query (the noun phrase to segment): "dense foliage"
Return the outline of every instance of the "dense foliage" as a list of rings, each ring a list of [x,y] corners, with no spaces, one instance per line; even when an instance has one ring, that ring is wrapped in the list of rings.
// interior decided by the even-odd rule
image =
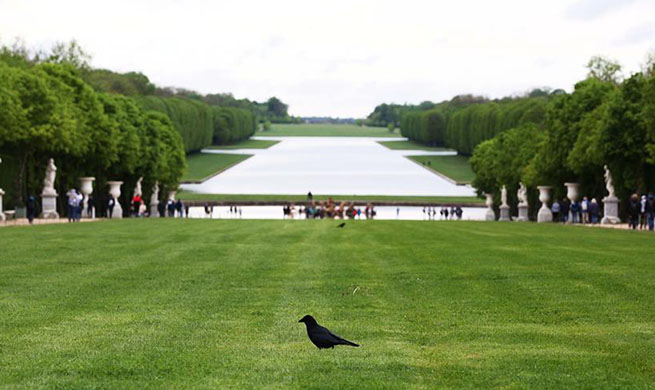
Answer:
[[[181,138],[167,116],[143,110],[131,98],[95,92],[80,76],[81,69],[67,62],[58,63],[29,61],[20,55],[3,49],[0,59],[0,155],[3,160],[1,176],[11,179],[11,187],[5,188],[7,204],[23,204],[27,196],[40,194],[45,166],[49,158],[54,158],[59,169],[55,188],[61,196],[60,205],[66,204],[65,195],[69,188],[79,186],[78,177],[95,176],[99,204],[103,204],[107,180],[124,180],[123,195],[130,196],[132,185],[143,175],[146,190],[157,180],[166,188],[176,187],[185,167],[184,151]]]
[[[471,162],[477,177],[474,183],[479,192],[497,192],[502,185],[507,185],[512,198],[520,180],[532,189],[532,197],[537,193],[534,189],[537,185],[553,185],[554,198],[562,199],[566,194],[565,182],[580,182],[582,194],[601,201],[606,194],[603,166],[607,165],[611,171],[617,196],[625,203],[632,193],[642,194],[655,191],[655,78],[652,72],[637,73],[621,82],[615,74],[618,68],[614,63],[599,63],[598,58],[590,63],[590,73],[587,79],[576,84],[573,93],[554,96],[547,106],[543,130],[538,127],[519,126],[482,143],[475,149]]]
[[[483,141],[489,139],[506,130],[525,124],[531,123],[542,125],[545,119],[545,113],[547,98],[543,97],[527,97],[515,99],[509,98],[496,101],[476,101],[464,103],[460,100],[455,100],[438,104],[435,108],[425,111],[415,110],[404,113],[401,120],[401,134],[410,139],[424,144],[450,147],[465,155],[471,155],[475,147]]]
[[[190,152],[197,151],[211,144],[214,131],[214,120],[211,107],[199,101],[185,98],[174,97],[140,96],[135,98],[144,109],[158,111],[167,115],[171,120],[182,137],[184,143],[185,151]]]

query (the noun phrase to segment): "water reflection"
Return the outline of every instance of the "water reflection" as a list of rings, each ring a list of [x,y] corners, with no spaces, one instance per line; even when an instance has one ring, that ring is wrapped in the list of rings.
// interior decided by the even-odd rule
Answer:
[[[234,211],[230,211],[230,206],[214,206],[210,215],[205,213],[204,207],[190,207],[189,212],[189,218],[236,219],[285,219],[283,211],[283,206],[236,206]],[[428,208],[412,206],[380,206],[375,207],[376,215],[373,219],[384,220],[444,220],[445,218],[440,215],[441,208],[438,207],[434,209],[434,213],[428,213]],[[461,220],[485,220],[486,209],[481,207],[464,207]],[[297,208],[292,215],[294,219],[306,219],[305,213],[299,214]],[[363,206],[362,213],[357,219],[366,219]],[[448,220],[457,220],[457,217],[452,218],[449,208],[449,213]]]

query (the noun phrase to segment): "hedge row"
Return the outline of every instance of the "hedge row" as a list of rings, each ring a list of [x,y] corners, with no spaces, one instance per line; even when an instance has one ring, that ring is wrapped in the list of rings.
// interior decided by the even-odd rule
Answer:
[[[250,137],[256,130],[256,117],[248,110],[230,107],[211,106],[197,100],[175,97],[141,96],[136,98],[144,109],[159,111],[166,114],[174,123],[184,142],[186,153],[197,151],[211,144],[223,144],[232,143]]]
[[[455,106],[448,103],[438,104],[437,108],[427,111],[415,111],[406,113],[401,120],[401,134],[412,140],[429,145],[441,145],[455,149],[462,154],[471,155],[475,147],[483,141],[489,139],[502,132],[524,124],[532,123],[542,126],[545,120],[547,98],[533,98],[508,99],[460,106]]]

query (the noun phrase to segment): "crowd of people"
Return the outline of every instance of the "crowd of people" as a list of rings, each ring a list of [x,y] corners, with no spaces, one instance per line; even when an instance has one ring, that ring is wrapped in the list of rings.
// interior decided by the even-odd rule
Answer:
[[[566,197],[560,201],[555,200],[551,207],[554,222],[560,222],[578,224],[599,224],[601,221],[601,207],[598,201],[594,198],[583,197],[582,201],[570,202]],[[635,229],[655,231],[655,195],[652,194],[644,195],[633,194],[629,200],[627,210],[628,224],[631,229]]]
[[[600,223],[600,207],[595,197],[590,200],[585,196],[581,201],[571,202],[567,198],[563,198],[561,201],[555,200],[554,201],[551,207],[554,222],[590,224],[595,224]]]
[[[461,220],[463,215],[463,209],[459,206],[452,206],[449,208],[444,206],[440,209],[439,213],[442,220]],[[429,206],[423,208],[423,214],[427,216],[428,219],[436,219],[436,207]]]
[[[639,197],[639,195],[635,193],[630,198],[628,206],[628,220],[630,228],[634,230],[638,229],[643,230],[647,229],[654,232],[655,224],[655,195],[651,193]]]
[[[283,206],[283,215],[284,219],[293,218],[297,215],[299,218],[314,219],[322,219],[326,218],[341,219],[359,219],[363,216],[367,219],[371,219],[375,217],[376,213],[373,204],[369,203],[363,209],[357,206],[352,202],[341,201],[338,205],[331,197],[326,201],[315,202],[310,194],[308,197],[309,201],[306,207],[301,206],[297,209],[294,203],[289,203]]]

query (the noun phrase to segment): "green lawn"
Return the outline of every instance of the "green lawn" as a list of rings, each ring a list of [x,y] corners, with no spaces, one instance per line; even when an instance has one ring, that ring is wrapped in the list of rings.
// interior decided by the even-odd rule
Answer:
[[[336,221],[249,221],[136,219],[105,222],[1,228],[0,285],[0,388],[194,389],[317,389],[554,388],[652,388],[655,378],[655,265],[653,234],[597,228],[512,223],[356,221],[336,230]],[[303,324],[296,322],[307,313],[338,334],[362,345],[358,348],[343,347],[319,351],[308,341]]]
[[[271,129],[267,131],[257,132],[256,136],[348,136],[371,137],[400,137],[397,131],[393,133],[389,132],[387,128],[379,127],[361,127],[354,125],[320,124],[273,124]]]
[[[415,150],[438,151],[447,151],[452,149],[440,147],[434,147],[421,144],[413,141],[408,140],[406,141],[383,141],[377,142],[390,149],[395,150]]]
[[[440,196],[391,196],[369,195],[314,195],[314,200],[318,201],[322,200],[326,200],[331,197],[336,201],[341,200],[383,202],[395,202],[425,204],[451,204],[474,205],[482,205],[485,201],[482,199],[474,197]],[[177,195],[181,200],[202,201],[231,202],[299,202],[308,200],[306,195],[246,194],[206,194],[180,191]]]
[[[205,148],[206,149],[231,150],[229,149],[266,149],[280,142],[280,141],[269,140],[265,140],[247,139],[234,144],[228,145],[212,145]]]
[[[425,166],[450,178],[460,184],[466,184],[470,183],[475,179],[475,175],[471,168],[467,157],[459,155],[455,156],[411,156],[407,157],[421,164],[425,164]]]
[[[181,180],[183,182],[200,182],[229,168],[243,161],[252,156],[253,155],[233,154],[223,154],[201,153],[186,156],[188,168]]]

